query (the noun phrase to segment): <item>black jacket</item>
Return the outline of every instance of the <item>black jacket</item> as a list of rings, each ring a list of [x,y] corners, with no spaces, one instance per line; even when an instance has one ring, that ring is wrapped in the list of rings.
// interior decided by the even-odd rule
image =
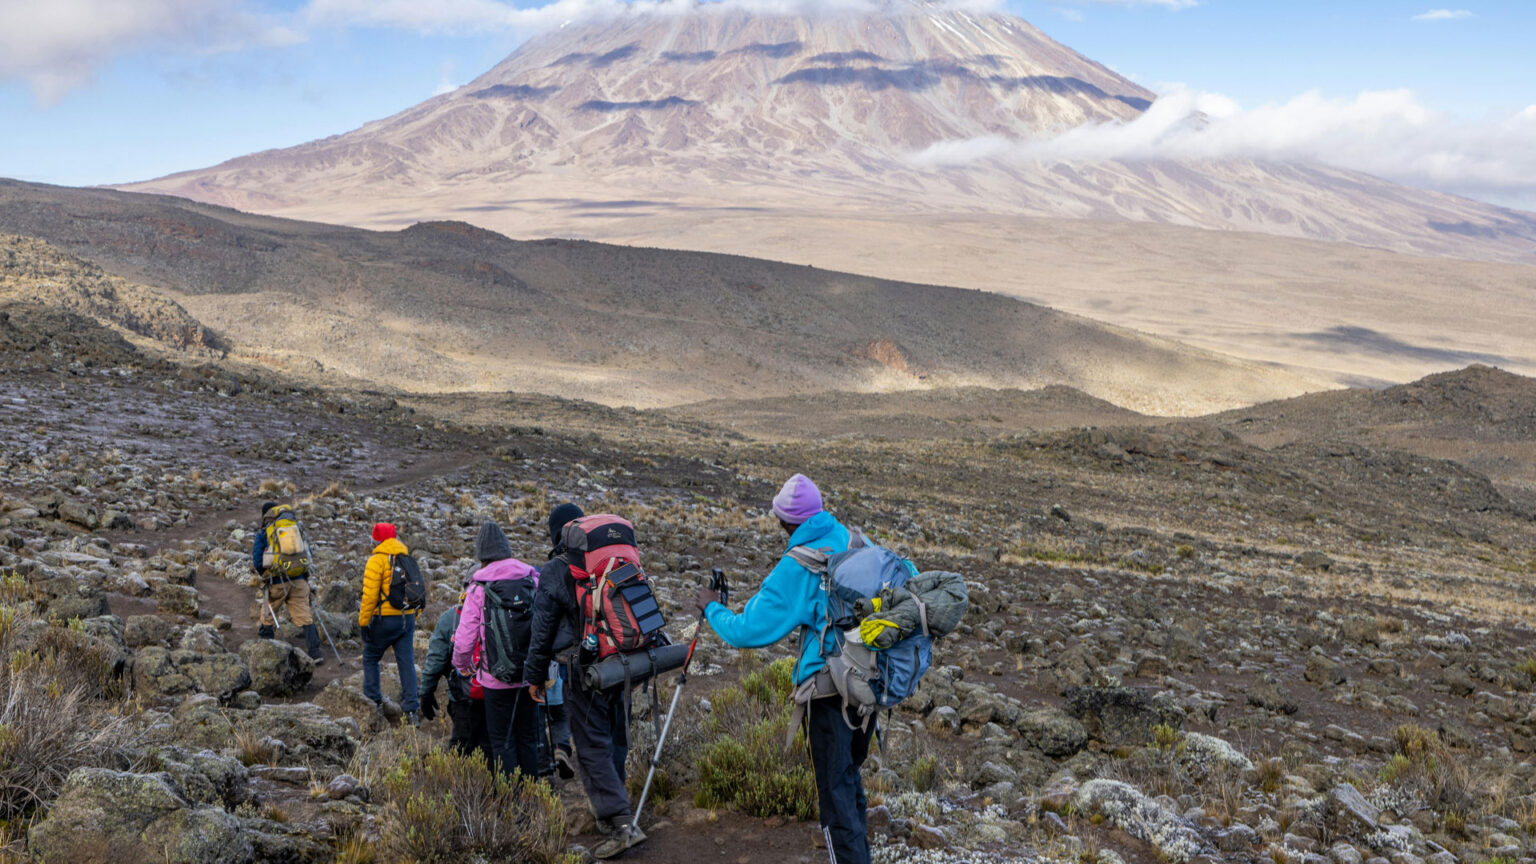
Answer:
[[[548,679],[548,669],[556,654],[567,650],[576,644],[581,628],[581,611],[576,601],[574,583],[569,564],[562,555],[555,555],[541,568],[538,585],[533,602],[530,644],[524,666],[526,683],[543,686]]]

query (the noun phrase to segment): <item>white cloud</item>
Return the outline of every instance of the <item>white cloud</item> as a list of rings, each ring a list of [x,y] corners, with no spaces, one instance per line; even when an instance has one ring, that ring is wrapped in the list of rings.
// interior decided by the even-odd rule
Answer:
[[[1200,5],[1201,0],[1069,0],[1073,2],[1084,5],[1119,6],[1157,6],[1174,10],[1189,8]]]
[[[302,39],[302,35],[264,16],[249,12],[237,3],[209,0],[0,0],[0,80],[20,78],[27,82],[40,102],[50,104],[90,79],[96,69],[119,54],[144,47],[169,44],[191,53],[213,53],[251,44],[289,44]]]
[[[506,0],[439,0],[429,3],[418,0],[311,0],[299,17],[311,26],[366,26],[395,28],[424,33],[455,33],[497,31],[533,31],[555,27],[575,21],[649,14],[709,14],[740,10],[760,14],[792,14],[815,15],[868,13],[882,8],[881,0],[725,0],[700,4],[697,0],[556,0],[541,6],[521,8]],[[941,5],[973,11],[989,11],[997,7],[998,0],[949,0]],[[1189,3],[1193,0],[1150,0],[1159,3]]]
[[[438,83],[433,91],[433,96],[438,96],[450,93],[462,86],[462,82],[458,81],[457,66],[454,60],[450,58],[443,61],[440,66]]]
[[[1441,21],[1465,19],[1475,17],[1474,13],[1465,9],[1454,10],[1446,9],[1435,9],[1412,16],[1412,21]]]
[[[1160,97],[1148,110],[1131,122],[1080,126],[1052,138],[1021,140],[992,137],[938,143],[911,157],[921,166],[955,165],[983,159],[1057,162],[1194,160],[1235,158],[1322,163],[1360,171],[1415,186],[1525,207],[1536,201],[1536,104],[1498,123],[1463,123],[1426,108],[1407,90],[1365,92],[1352,99],[1328,99],[1313,91],[1286,102],[1246,110],[1225,96],[1179,89]]]

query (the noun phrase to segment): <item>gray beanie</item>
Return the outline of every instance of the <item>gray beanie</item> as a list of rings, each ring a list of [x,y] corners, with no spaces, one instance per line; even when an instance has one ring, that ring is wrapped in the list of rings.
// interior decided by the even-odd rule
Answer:
[[[509,542],[500,528],[493,522],[487,521],[480,527],[476,541],[476,558],[483,564],[511,558],[512,554]]]

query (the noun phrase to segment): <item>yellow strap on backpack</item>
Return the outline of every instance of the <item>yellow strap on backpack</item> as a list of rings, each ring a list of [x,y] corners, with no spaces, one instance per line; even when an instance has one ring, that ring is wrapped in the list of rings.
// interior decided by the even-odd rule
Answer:
[[[878,644],[888,628],[899,633],[899,626],[893,621],[871,617],[864,620],[859,626],[860,637],[866,646],[877,649],[889,647],[889,643],[885,645]]]

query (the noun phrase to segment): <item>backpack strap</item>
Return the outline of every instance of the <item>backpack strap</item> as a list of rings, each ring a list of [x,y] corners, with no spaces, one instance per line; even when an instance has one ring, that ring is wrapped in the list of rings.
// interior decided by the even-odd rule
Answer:
[[[382,580],[380,592],[381,602],[394,606],[398,611],[399,607],[395,605],[391,599],[390,593],[396,566],[396,555],[391,554],[387,556],[388,571]]]
[[[931,636],[928,620],[927,605],[914,593],[909,592],[912,599],[917,606],[921,631],[924,636]]]
[[[797,563],[813,573],[823,574],[827,572],[829,562],[831,555],[831,550],[825,547],[818,549],[802,545],[790,548],[786,554]]]
[[[838,690],[830,673],[824,668],[796,687],[791,694],[794,710],[786,732],[785,747],[786,752],[792,748],[795,734],[802,726],[808,711],[808,705],[813,699],[827,698],[838,695]]]

